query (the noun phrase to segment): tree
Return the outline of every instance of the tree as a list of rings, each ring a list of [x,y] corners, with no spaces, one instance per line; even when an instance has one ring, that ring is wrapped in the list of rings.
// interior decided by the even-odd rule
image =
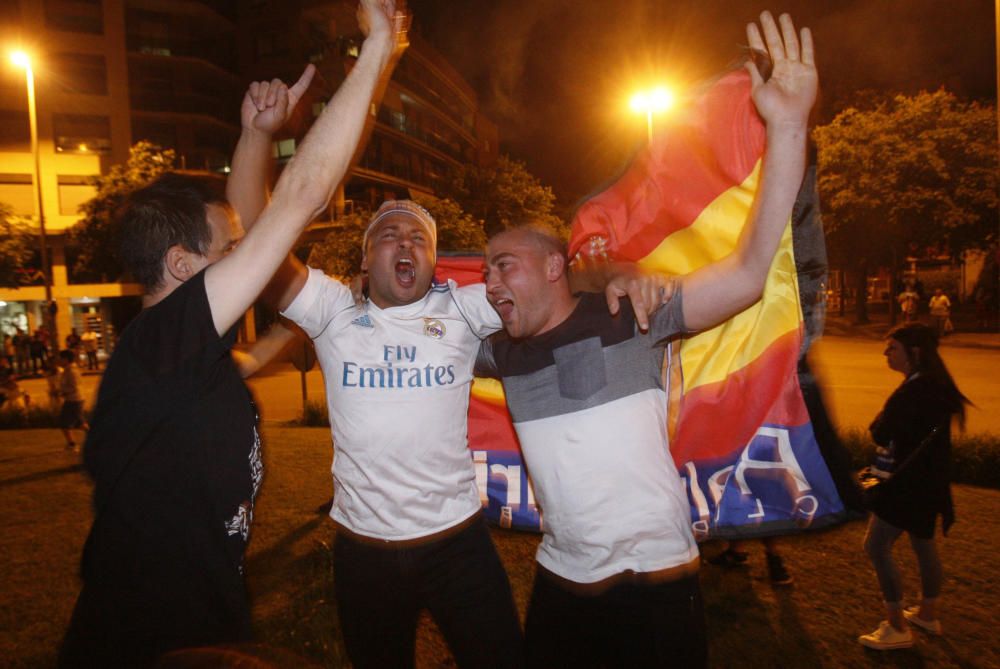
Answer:
[[[35,250],[38,245],[38,238],[29,224],[22,218],[15,215],[12,208],[6,204],[0,203],[0,286],[9,287],[17,287],[23,283],[20,279],[21,273],[33,260]]]
[[[131,147],[127,163],[113,166],[107,175],[95,177],[91,182],[97,189],[96,195],[81,206],[83,217],[70,231],[70,242],[78,247],[77,259],[73,267],[74,279],[79,281],[106,282],[120,279],[124,272],[118,250],[118,228],[115,216],[119,208],[133,191],[146,185],[173,166],[175,155],[173,150],[165,150],[147,141],[140,141]]]
[[[309,266],[321,269],[328,275],[345,279],[350,278],[360,273],[363,236],[370,214],[358,211],[339,220],[336,225],[324,238],[321,242],[314,244],[309,254],[307,262]]]
[[[965,249],[987,247],[997,239],[997,139],[995,110],[990,106],[962,102],[944,90],[910,96],[899,95],[890,100],[868,105],[864,111],[848,107],[828,125],[815,128],[813,135],[818,149],[818,181],[832,260],[854,271],[858,279],[858,320],[865,321],[866,274],[869,268],[891,266],[894,278],[911,247],[944,246],[955,258]]]
[[[481,221],[488,237],[516,224],[532,221],[548,223],[561,230],[566,225],[553,212],[555,196],[550,188],[542,185],[539,180],[528,171],[525,165],[506,156],[501,156],[495,165],[488,167],[465,165],[455,170],[442,188],[442,195],[457,202],[460,207],[475,219]]]
[[[469,214],[462,210],[461,206],[453,200],[448,198],[440,199],[427,196],[415,195],[414,200],[429,211],[436,221],[438,239],[437,246],[439,252],[470,252],[481,253],[485,246],[487,239],[482,223],[477,221]]]

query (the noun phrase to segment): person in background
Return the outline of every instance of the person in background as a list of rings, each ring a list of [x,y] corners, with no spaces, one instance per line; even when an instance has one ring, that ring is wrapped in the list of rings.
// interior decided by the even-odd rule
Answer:
[[[930,299],[929,304],[930,312],[939,338],[944,336],[953,329],[950,319],[950,310],[951,304],[948,297],[941,288],[938,288]]]
[[[769,580],[772,585],[780,586],[791,585],[795,580],[788,571],[779,552],[777,536],[765,537],[760,540],[765,550],[765,556]],[[749,555],[744,549],[745,541],[729,541],[725,549],[711,558],[706,559],[708,563],[716,566],[729,567],[737,567],[746,565]]]
[[[905,322],[912,322],[916,320],[919,301],[919,295],[914,289],[911,284],[907,283],[903,291],[898,295],[897,299],[901,309]]]
[[[50,410],[55,413],[61,410],[62,402],[60,387],[61,376],[64,370],[58,365],[56,360],[52,359],[46,364],[45,371],[46,384]]]
[[[954,521],[949,474],[951,455],[950,426],[954,417],[964,429],[965,407],[970,402],[958,388],[938,352],[938,335],[932,327],[918,323],[909,323],[890,331],[884,353],[889,368],[905,377],[903,383],[894,391],[870,426],[871,437],[879,447],[878,468],[885,479],[871,503],[871,515],[863,547],[875,569],[887,617],[874,632],[860,636],[858,640],[864,646],[879,650],[906,648],[914,643],[908,622],[932,634],[940,634],[942,630],[937,608],[942,582],[942,568],[934,537],[938,515],[945,534]],[[892,556],[893,545],[904,532],[908,535],[919,566],[922,595],[919,605],[904,608],[901,579]]]
[[[31,374],[38,375],[40,371],[44,369],[44,365],[48,359],[48,351],[47,347],[48,335],[42,328],[39,328],[30,339],[29,346],[31,362]]]
[[[58,357],[61,364],[61,371],[58,376],[59,380],[59,396],[61,401],[60,418],[60,427],[66,439],[66,448],[76,451],[78,448],[71,431],[78,428],[86,432],[90,429],[84,415],[84,404],[83,397],[79,389],[79,377],[76,370],[77,355],[73,350],[65,349],[60,352]],[[49,361],[46,365],[55,365],[54,361]]]
[[[77,357],[78,363],[82,349],[82,341],[80,335],[77,333],[76,328],[72,328],[69,334],[65,338],[65,349],[73,352]]]
[[[30,351],[31,345],[31,336],[24,330],[18,329],[13,339],[15,350],[15,373],[22,376],[28,374],[30,369],[30,361],[31,355]]]
[[[18,384],[10,367],[4,366],[0,368],[0,409],[11,410],[18,412],[24,412],[30,405],[30,396],[23,392]]]
[[[13,370],[15,365],[16,357],[16,351],[13,338],[11,335],[4,335],[3,340],[3,347],[2,354],[9,368]]]
[[[87,367],[88,371],[95,371],[99,370],[98,351],[98,337],[97,333],[91,330],[86,330],[81,337],[81,341],[87,360]]]

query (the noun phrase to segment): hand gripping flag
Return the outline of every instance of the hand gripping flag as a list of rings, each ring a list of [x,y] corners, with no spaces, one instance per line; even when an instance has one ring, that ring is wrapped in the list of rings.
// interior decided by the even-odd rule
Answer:
[[[821,322],[825,256],[815,198],[814,175],[811,171],[792,215],[798,223],[787,228],[770,269],[762,300],[713,329],[679,340],[668,355],[670,450],[687,489],[697,538],[749,538],[829,525],[845,518],[845,508],[816,437],[799,380],[799,372],[809,374],[803,359],[810,335]],[[758,184],[766,130],[751,101],[749,76],[743,69],[721,76],[677,114],[611,187],[590,198],[579,208],[571,230],[570,257],[580,264],[621,260],[635,262],[644,268],[680,275],[721,258],[733,251],[749,213]],[[806,304],[811,319],[804,320],[802,304]]]

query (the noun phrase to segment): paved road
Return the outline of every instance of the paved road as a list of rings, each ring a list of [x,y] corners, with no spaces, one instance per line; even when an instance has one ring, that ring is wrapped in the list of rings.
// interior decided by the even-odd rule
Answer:
[[[844,427],[866,427],[902,378],[899,374],[888,369],[882,352],[885,346],[883,341],[854,338],[825,336],[815,345],[813,358],[816,374],[820,378],[828,406],[835,424]],[[957,385],[976,406],[967,409],[967,429],[968,433],[985,432],[1000,434],[1000,350],[993,348],[958,347],[945,344],[940,348],[943,359],[955,378]]]
[[[814,367],[823,384],[828,405],[836,425],[865,428],[900,380],[900,376],[886,367],[882,351],[885,345],[879,340],[850,337],[825,336],[814,347]],[[955,347],[946,343],[942,347],[942,355],[954,375],[959,386],[977,406],[968,410],[968,432],[989,432],[1000,434],[1000,348]],[[302,406],[301,377],[289,364],[271,365],[260,377],[251,380],[250,385],[258,399],[263,420],[272,422],[292,420],[300,415]],[[322,378],[318,367],[307,374],[307,392],[310,400],[326,401]],[[46,395],[44,381],[39,378],[20,382],[26,391],[43,402]],[[87,398],[93,399],[99,377],[84,374],[82,386]]]

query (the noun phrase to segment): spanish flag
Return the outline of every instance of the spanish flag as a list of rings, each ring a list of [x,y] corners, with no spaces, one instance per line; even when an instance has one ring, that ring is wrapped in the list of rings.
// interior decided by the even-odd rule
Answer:
[[[541,530],[543,521],[541,512],[535,500],[530,480],[522,460],[518,441],[507,406],[501,382],[495,379],[475,378],[471,392],[468,419],[468,442],[475,468],[476,482],[486,518],[492,523],[502,527],[533,531]],[[482,282],[484,265],[482,255],[456,254],[441,253],[438,257],[435,273],[437,282],[451,279],[462,285]]]
[[[815,189],[804,187],[790,222],[771,266],[762,300],[714,328],[680,340],[672,347],[666,367],[670,394],[670,450],[689,493],[694,531],[699,539],[756,537],[830,524],[845,518],[845,509],[816,438],[798,377],[810,330],[803,314],[803,292],[809,311],[822,308],[822,281],[806,275],[805,286],[800,285],[800,271],[809,264],[796,256],[796,232],[817,232]],[[765,143],[765,127],[750,98],[750,77],[742,68],[718,78],[675,115],[613,185],[584,202],[574,217],[569,255],[577,265],[627,260],[653,270],[681,276],[727,255],[735,248],[757,189]]]

